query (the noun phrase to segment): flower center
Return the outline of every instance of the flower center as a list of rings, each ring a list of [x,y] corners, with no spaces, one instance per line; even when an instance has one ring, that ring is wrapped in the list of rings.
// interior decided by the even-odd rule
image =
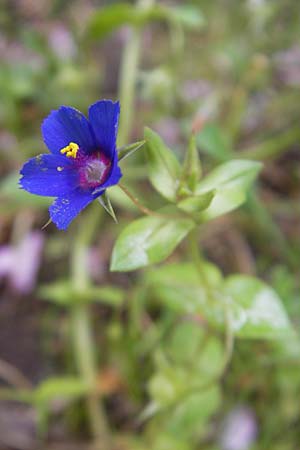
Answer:
[[[86,188],[94,188],[99,186],[105,182],[110,171],[111,163],[109,159],[102,154],[98,153],[95,156],[89,157],[84,162],[80,170],[80,183],[81,187]]]

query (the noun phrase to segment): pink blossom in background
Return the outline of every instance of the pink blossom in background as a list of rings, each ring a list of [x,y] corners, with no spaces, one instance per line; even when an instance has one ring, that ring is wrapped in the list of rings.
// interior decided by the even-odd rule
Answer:
[[[57,25],[50,29],[49,36],[49,44],[51,48],[58,58],[62,60],[71,59],[75,56],[76,52],[76,48],[74,40],[71,34],[63,25]]]
[[[257,423],[256,418],[252,410],[246,407],[238,407],[231,411],[227,416],[224,423],[223,429],[221,433],[220,440],[220,445],[222,450],[248,450],[252,444],[255,440],[257,435]]]
[[[44,244],[44,237],[42,233],[38,231],[34,231],[27,234],[17,246],[8,245],[0,247],[0,279],[6,278],[13,289],[24,294],[31,292],[36,284],[37,275],[40,265],[42,252]]]

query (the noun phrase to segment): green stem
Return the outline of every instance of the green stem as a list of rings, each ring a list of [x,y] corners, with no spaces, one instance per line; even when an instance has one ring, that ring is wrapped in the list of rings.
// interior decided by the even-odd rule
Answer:
[[[196,228],[192,230],[188,236],[188,239],[189,251],[196,268],[198,272],[199,277],[203,286],[209,295],[211,290],[209,281],[205,272],[205,270],[203,270],[203,259],[201,254],[200,253],[198,239],[197,228]]]
[[[285,152],[290,146],[294,144],[300,140],[300,128],[298,124],[293,127],[279,135],[273,137],[269,139],[267,139],[262,143],[253,147],[240,152],[239,157],[255,160],[260,160],[273,159],[279,156]]]
[[[176,219],[181,218],[184,216],[177,214],[166,214],[157,212],[146,207],[142,204],[140,202],[123,184],[119,183],[118,186],[128,197],[140,211],[146,215],[156,217],[163,219]]]
[[[75,350],[78,369],[89,390],[87,397],[87,405],[90,421],[90,425],[95,441],[95,449],[100,450],[107,450],[111,448],[110,441],[110,437],[105,412],[100,400],[96,387],[97,377],[97,369],[95,359],[95,353],[93,343],[93,339],[91,331],[91,319],[88,307],[87,305],[82,304],[73,306],[71,313],[73,337],[73,341]]]
[[[118,135],[118,146],[127,145],[131,129],[134,109],[135,89],[141,45],[141,34],[142,30],[140,27],[131,28],[129,38],[125,46],[122,59],[119,82],[119,96],[122,109],[123,112],[120,117],[120,123]],[[155,0],[139,0],[136,7],[139,9],[146,9],[152,6]]]
[[[96,450],[109,450],[111,447],[111,439],[106,417],[99,394],[96,389],[97,377],[97,369],[95,351],[93,340],[91,319],[88,304],[74,302],[71,309],[72,335],[75,355],[78,369],[89,390],[87,397],[87,405],[90,421],[91,431],[94,437]],[[84,216],[79,228],[73,247],[72,258],[72,274],[73,284],[76,291],[80,297],[80,292],[84,292],[89,283],[89,277],[87,267],[88,246],[93,236],[102,210],[101,210],[97,204],[92,206],[89,212]]]
[[[194,263],[197,270],[202,284],[206,292],[207,296],[210,301],[215,301],[215,296],[212,290],[210,282],[204,269],[204,261],[200,252],[197,233],[197,229],[193,229],[190,233],[188,237],[189,246],[189,250]],[[224,354],[224,359],[220,373],[218,376],[218,380],[222,377],[226,370],[231,359],[233,351],[234,343],[234,334],[232,328],[230,312],[227,305],[227,300],[225,299],[222,304],[223,304],[225,324],[225,331]]]

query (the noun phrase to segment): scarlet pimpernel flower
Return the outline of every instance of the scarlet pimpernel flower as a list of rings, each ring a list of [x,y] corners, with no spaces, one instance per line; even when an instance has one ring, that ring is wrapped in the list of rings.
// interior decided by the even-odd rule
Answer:
[[[38,155],[26,162],[20,172],[22,176],[20,180],[20,186],[28,192],[43,196],[57,197],[49,209],[50,217],[59,229],[66,229],[72,220],[91,202],[105,193],[106,188],[117,184],[122,175],[121,171],[118,165],[118,154],[116,146],[116,141],[120,108],[119,102],[114,102],[110,100],[100,100],[89,107],[88,119],[79,111],[71,107],[63,106],[52,112],[44,121],[41,128],[44,141],[51,153]]]

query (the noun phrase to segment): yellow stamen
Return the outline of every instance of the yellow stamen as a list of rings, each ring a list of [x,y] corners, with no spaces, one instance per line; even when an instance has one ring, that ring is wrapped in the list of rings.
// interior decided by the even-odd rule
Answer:
[[[76,158],[79,148],[78,144],[74,143],[75,142],[70,142],[68,146],[65,147],[60,150],[60,153],[64,154],[68,157]]]

